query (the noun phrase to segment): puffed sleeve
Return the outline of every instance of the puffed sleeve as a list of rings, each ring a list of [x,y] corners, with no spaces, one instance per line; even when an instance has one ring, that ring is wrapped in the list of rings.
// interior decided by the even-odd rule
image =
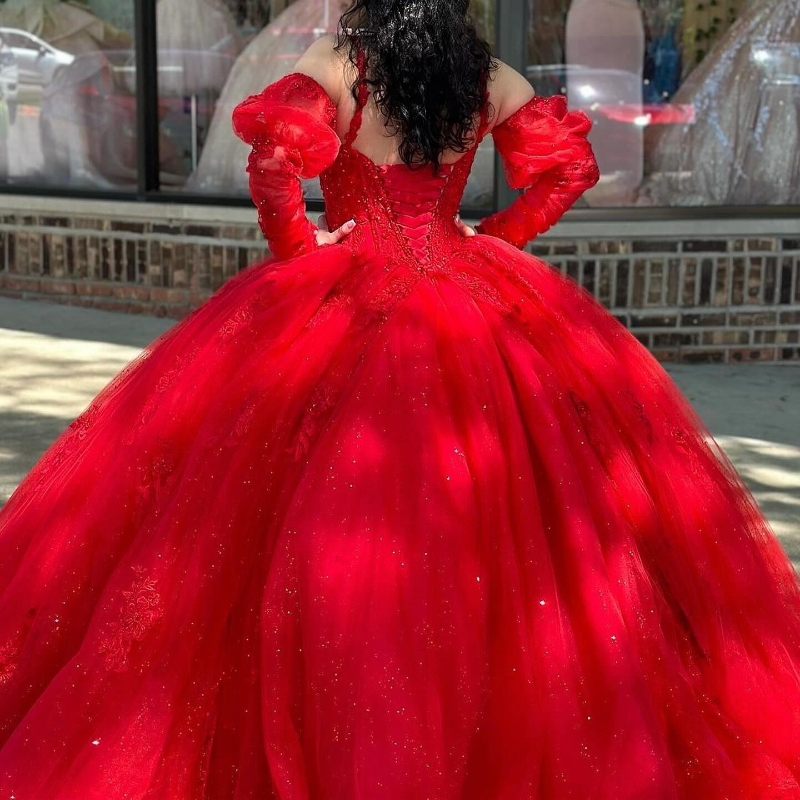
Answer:
[[[316,176],[333,163],[338,154],[341,143],[333,127],[336,117],[336,106],[320,84],[312,78],[301,73],[291,73],[266,87],[261,93],[249,97],[234,109],[232,121],[235,134],[252,147],[247,166],[251,194],[258,211],[259,224],[273,255],[283,260],[312,251],[317,247],[314,236],[315,226],[306,218],[301,181]]]
[[[582,111],[568,111],[564,96],[543,97],[535,96],[492,130],[495,146],[501,157],[506,178],[511,188],[523,190],[522,194],[508,207],[482,220],[476,227],[476,232],[499,237],[521,249],[527,242],[549,229],[572,206],[582,193],[596,184],[599,178],[598,166],[587,137],[591,127],[591,120]]]

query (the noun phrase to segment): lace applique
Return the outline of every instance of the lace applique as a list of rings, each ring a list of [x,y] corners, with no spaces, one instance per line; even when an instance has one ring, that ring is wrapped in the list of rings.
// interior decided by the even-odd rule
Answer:
[[[61,463],[66,455],[72,450],[77,442],[84,440],[95,423],[99,414],[99,403],[93,403],[68,426],[68,434],[64,439],[58,448],[54,456],[54,463],[57,464]]]
[[[201,751],[197,776],[196,793],[195,797],[205,797],[207,793],[207,786],[209,775],[209,766],[211,758],[211,754],[214,738],[214,732],[211,731],[205,736]]]
[[[122,383],[127,381],[131,374],[136,371],[149,359],[152,354],[154,341],[144,349],[124,367],[110,382],[106,390],[112,392],[119,388]],[[199,311],[203,306],[199,306],[193,311]]]
[[[695,447],[698,443],[693,434],[674,424],[670,431],[672,438],[684,454],[692,473],[697,476],[701,473],[696,452]]]
[[[312,393],[310,401],[304,412],[296,435],[292,444],[287,451],[293,454],[295,460],[300,460],[308,454],[312,442],[322,424],[322,419],[333,407],[338,399],[338,395],[330,384],[324,383],[318,385]]]
[[[474,298],[481,300],[503,312],[509,312],[509,306],[503,299],[499,291],[482,277],[461,272],[463,273],[455,273],[452,277],[455,282],[461,286]]]
[[[144,480],[151,485],[161,482],[164,478],[172,473],[176,467],[177,463],[177,459],[171,444],[165,440],[160,439],[158,445],[157,453],[145,466],[143,470],[144,474]]]
[[[519,262],[512,264],[505,258],[498,258],[493,252],[487,255],[490,260],[502,267],[504,276],[517,288],[521,290],[529,297],[537,300],[540,304],[544,304],[542,294],[532,281],[521,271]],[[554,268],[545,262],[541,262],[547,270],[553,270]]]
[[[136,428],[140,428],[148,423],[162,403],[162,395],[174,384],[176,380],[197,357],[201,349],[197,345],[176,356],[173,366],[160,375],[153,390],[152,389],[139,417],[138,424],[129,431],[129,435],[124,440],[124,444],[131,444],[135,438],[137,432]]]
[[[75,432],[76,437],[80,440],[84,439],[91,428],[94,424],[98,416],[99,410],[99,403],[93,403],[68,426]]]
[[[105,654],[105,664],[107,669],[120,672],[126,670],[129,665],[128,657],[134,641],[141,641],[163,616],[162,600],[155,587],[156,580],[148,576],[144,567],[138,565],[132,567],[136,576],[129,589],[122,591],[123,599],[117,620],[109,624],[108,635],[101,641],[98,653]]]
[[[368,301],[367,307],[370,311],[377,312],[385,320],[391,313],[411,292],[423,277],[419,272],[410,273],[401,268],[396,275],[392,276]]]
[[[243,329],[251,324],[253,317],[253,309],[246,304],[240,308],[229,318],[223,323],[218,332],[221,339],[227,342],[233,339]]]
[[[105,797],[143,797],[143,795],[131,795],[130,790],[131,783],[139,777],[142,764],[149,763],[153,756],[154,741],[152,737],[150,724],[155,712],[145,707],[133,718],[112,757],[102,765],[102,783]],[[102,785],[99,779],[97,785]]]
[[[273,280],[266,289],[262,287],[259,291],[253,293],[228,319],[223,322],[218,331],[219,338],[226,343],[232,341],[243,331],[247,330],[252,332],[252,323],[257,314],[262,310],[268,308],[274,295]]]
[[[232,427],[225,441],[225,445],[230,446],[235,446],[239,441],[243,437],[248,433],[258,410],[267,400],[267,398],[262,390],[255,390],[240,410]]]
[[[256,412],[258,405],[255,400],[251,400],[242,411],[238,417],[228,441],[229,444],[233,444],[235,440],[239,439],[245,435],[249,429]]]
[[[306,324],[306,329],[312,329],[328,321],[334,314],[339,309],[349,308],[353,306],[353,300],[352,296],[338,289],[328,294],[321,304],[318,307]]]
[[[84,440],[99,417],[101,401],[96,400],[68,426],[53,446],[52,452],[46,455],[42,461],[35,489],[40,489],[45,482],[51,475],[53,469],[61,465],[69,455],[73,453],[77,445]]]
[[[546,304],[540,291],[534,284],[520,269],[520,264],[510,262],[494,249],[488,252],[484,249],[485,245],[475,239],[470,239],[470,246],[462,249],[457,255],[458,259],[474,264],[475,275],[472,279],[464,281],[465,287],[509,317],[523,331],[529,331],[532,306],[546,307],[548,315],[552,317],[556,324],[567,325],[568,321],[557,307]],[[480,273],[485,272],[487,260],[491,263],[493,271],[500,267],[502,277],[521,293],[518,300],[508,300],[493,284],[491,275],[486,278]],[[554,269],[549,265],[545,265],[547,269]]]
[[[163,393],[174,384],[176,379],[197,356],[200,348],[196,346],[186,353],[181,353],[175,360],[175,365],[160,376],[155,388],[158,393]]]
[[[208,433],[204,445],[204,449],[215,457],[221,453],[223,449],[237,447],[250,430],[259,412],[271,407],[274,398],[272,394],[259,387],[253,387],[231,407],[227,413],[221,416],[213,430]],[[258,439],[263,442],[264,447],[271,447],[277,431]]]
[[[144,406],[136,427],[140,428],[148,423],[155,413],[159,405],[158,398],[151,394]],[[133,441],[135,436],[135,428],[131,428],[128,435],[123,442],[130,445]]]

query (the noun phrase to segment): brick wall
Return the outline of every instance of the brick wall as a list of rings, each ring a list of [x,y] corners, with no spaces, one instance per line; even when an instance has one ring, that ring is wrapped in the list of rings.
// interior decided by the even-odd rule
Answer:
[[[795,238],[780,236],[753,238],[734,237],[653,239],[545,240],[533,243],[530,249],[591,291],[662,361],[703,362],[782,361],[800,360],[800,230]]]
[[[714,224],[685,226],[692,235],[674,230],[676,226],[647,224],[570,226],[565,223],[529,247],[534,252],[590,291],[661,360],[689,362],[800,361],[800,225],[782,224],[778,233],[748,237],[745,224],[733,222],[722,235]],[[15,203],[30,206],[14,213],[0,209],[0,296],[37,298],[116,311],[181,318],[244,267],[263,257],[266,251],[251,210],[124,203],[106,203],[50,200],[46,209],[35,207],[47,201],[41,198],[16,198]],[[716,230],[715,234],[699,236],[698,230]]]
[[[257,226],[161,222],[61,216],[5,216],[0,221],[0,296],[52,299],[59,302],[114,311],[180,318],[206,299],[229,278],[267,253]]]

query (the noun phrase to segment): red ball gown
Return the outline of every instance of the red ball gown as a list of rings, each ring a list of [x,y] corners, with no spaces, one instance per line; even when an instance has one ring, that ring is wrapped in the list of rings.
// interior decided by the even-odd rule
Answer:
[[[0,798],[20,800],[567,800],[771,800],[800,797],[800,595],[798,577],[745,485],[685,398],[651,354],[588,292],[520,247],[552,224],[597,177],[585,115],[567,111],[562,98],[533,98],[491,132],[518,200],[463,238],[454,220],[475,149],[442,169],[377,165],[353,147],[360,111],[343,142],[334,133],[335,106],[315,80],[295,72],[242,103],[233,115],[236,132],[254,147],[248,171],[272,257],[242,271],[126,366],[49,448],[0,512]],[[300,180],[320,174],[331,228],[355,217],[355,232],[337,245],[317,246],[303,207]]]

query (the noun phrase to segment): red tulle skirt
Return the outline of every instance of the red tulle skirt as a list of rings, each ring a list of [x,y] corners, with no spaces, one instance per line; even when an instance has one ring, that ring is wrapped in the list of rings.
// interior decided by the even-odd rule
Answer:
[[[266,261],[244,270],[130,363],[51,446],[0,512],[0,797],[22,800],[208,799],[465,800],[761,800],[800,797],[800,598],[797,575],[739,476],[660,364],[603,306],[552,267],[489,236],[466,241],[447,271],[425,275],[337,244],[285,263]]]

